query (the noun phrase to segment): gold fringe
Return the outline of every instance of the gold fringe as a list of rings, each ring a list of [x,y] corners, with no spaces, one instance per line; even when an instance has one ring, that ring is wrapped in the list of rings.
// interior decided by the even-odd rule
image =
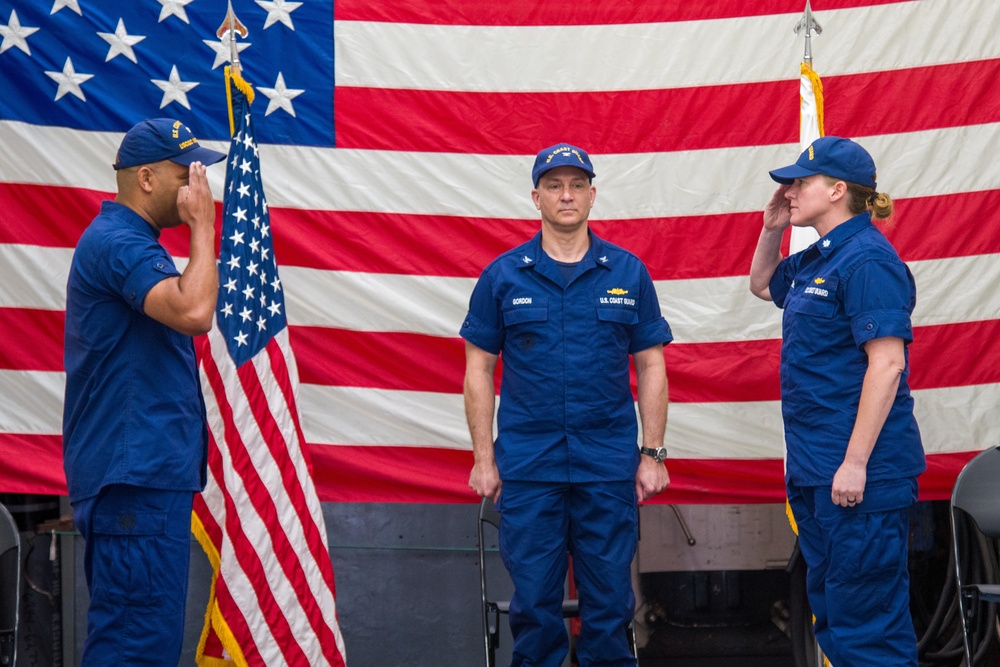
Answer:
[[[786,499],[786,505],[785,509],[787,518],[794,533],[798,535],[797,523],[796,522],[789,502]]]
[[[218,570],[220,566],[220,557],[209,537],[202,523],[195,512],[192,512],[192,519],[191,530],[197,540],[207,555],[214,570]]]
[[[242,652],[242,649],[229,627],[217,605],[213,605],[212,616],[212,626],[219,638],[224,648],[228,652],[232,659],[231,661],[212,661],[218,663],[214,665],[207,664],[203,667],[230,667],[235,664],[238,667],[248,667],[248,664]]]
[[[224,70],[225,74],[228,116],[231,136],[235,133],[235,126],[233,110],[232,95],[230,84],[231,81],[246,97],[251,105],[255,96],[255,92],[252,86],[241,75],[238,70],[234,71],[231,65],[227,65]]]
[[[196,662],[199,667],[249,667],[237,641],[217,605],[215,591],[221,563],[220,556],[198,516],[192,511],[192,532],[206,554],[213,569],[209,600],[206,610],[205,621],[196,653]],[[203,655],[208,636],[210,630],[214,630],[231,659],[229,660]]]

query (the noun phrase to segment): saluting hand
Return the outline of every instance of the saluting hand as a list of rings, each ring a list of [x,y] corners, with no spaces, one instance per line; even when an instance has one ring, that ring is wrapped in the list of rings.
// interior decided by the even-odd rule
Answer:
[[[790,186],[788,185],[780,185],[773,194],[764,211],[763,218],[764,229],[778,231],[782,231],[790,225],[790,201],[784,196]]]
[[[208,182],[206,166],[199,162],[193,162],[189,167],[189,179],[188,184],[178,189],[177,198],[177,206],[180,217],[184,224],[192,228],[201,225],[209,225],[214,227],[215,217],[215,205]]]

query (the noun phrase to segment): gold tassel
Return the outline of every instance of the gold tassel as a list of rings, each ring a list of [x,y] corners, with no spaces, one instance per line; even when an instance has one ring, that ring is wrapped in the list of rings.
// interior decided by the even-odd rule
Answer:
[[[252,104],[255,96],[255,92],[252,86],[241,75],[238,70],[234,72],[231,66],[227,65],[225,68],[226,91],[230,133],[231,137],[235,131],[235,127],[232,98],[230,83],[231,81],[246,97],[248,102]]]

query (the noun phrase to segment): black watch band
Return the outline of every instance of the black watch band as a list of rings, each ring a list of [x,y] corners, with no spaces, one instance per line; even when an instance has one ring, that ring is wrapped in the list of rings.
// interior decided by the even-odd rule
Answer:
[[[662,446],[656,449],[644,447],[640,447],[640,453],[651,457],[659,462],[663,462],[667,456],[667,452],[666,448]]]

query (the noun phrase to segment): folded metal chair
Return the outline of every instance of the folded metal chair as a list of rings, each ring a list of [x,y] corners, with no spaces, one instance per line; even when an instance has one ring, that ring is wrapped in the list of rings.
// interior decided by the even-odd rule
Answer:
[[[20,569],[21,563],[19,530],[13,518],[5,507],[0,503],[0,666],[9,667],[15,665],[17,642],[18,618],[18,606],[20,594]]]
[[[995,618],[995,604],[1000,602],[1000,584],[997,580],[996,548],[992,545],[985,549],[979,548],[979,540],[984,538],[995,542],[1000,536],[1000,447],[993,447],[982,452],[969,461],[957,477],[952,493],[951,506],[952,541],[954,550],[960,613],[963,625],[964,646],[967,665],[972,665],[977,643],[985,638],[977,636],[976,629],[985,613]],[[990,562],[980,563],[978,569],[970,566],[977,555]],[[990,581],[972,581],[974,571]],[[995,631],[991,626],[986,632]]]

